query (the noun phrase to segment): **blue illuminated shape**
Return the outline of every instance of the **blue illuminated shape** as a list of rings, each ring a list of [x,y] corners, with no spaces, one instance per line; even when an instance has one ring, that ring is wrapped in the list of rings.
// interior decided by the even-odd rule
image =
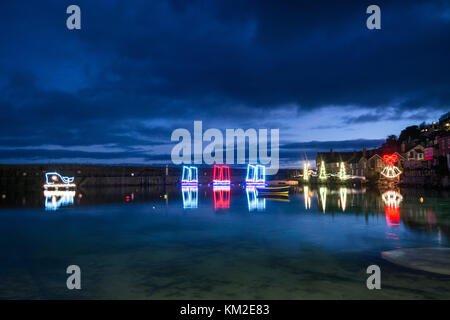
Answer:
[[[198,168],[193,166],[187,167],[189,166],[183,166],[182,177],[182,184],[185,185],[197,185],[198,183]]]
[[[265,184],[265,166],[261,165],[255,165],[249,164],[247,170],[246,183],[250,185],[258,185]]]
[[[73,205],[74,201],[75,191],[50,191],[46,190],[44,191],[45,201],[45,209],[51,211],[55,211],[59,209],[64,206]]]
[[[198,187],[196,186],[183,186],[182,189],[183,209],[193,209],[198,208]]]
[[[45,173],[46,180],[46,184],[49,185],[53,185],[59,178],[59,182],[61,183],[68,184],[73,183],[74,179],[74,177],[70,177],[62,176],[58,173],[56,172]]]
[[[246,187],[246,191],[249,211],[253,211],[256,210],[260,211],[265,210],[266,204],[266,200],[265,198],[259,199],[258,196],[258,192],[255,186],[248,186],[250,187]]]

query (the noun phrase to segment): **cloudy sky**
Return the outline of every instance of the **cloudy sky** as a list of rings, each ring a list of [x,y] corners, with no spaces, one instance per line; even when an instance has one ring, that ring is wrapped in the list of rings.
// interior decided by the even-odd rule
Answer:
[[[228,0],[220,1],[99,1],[1,1],[0,8],[0,163],[49,163],[164,164],[170,160],[170,151],[175,144],[170,139],[172,131],[177,128],[193,129],[193,120],[203,120],[203,128],[276,128],[280,130],[280,166],[294,166],[307,155],[314,158],[316,150],[350,150],[377,146],[390,134],[398,134],[406,126],[434,120],[450,109],[450,1],[319,1],[297,2]],[[81,30],[67,30],[66,25],[66,7],[71,4],[79,4],[82,17]],[[375,3],[381,7],[381,30],[366,29],[366,6]]]

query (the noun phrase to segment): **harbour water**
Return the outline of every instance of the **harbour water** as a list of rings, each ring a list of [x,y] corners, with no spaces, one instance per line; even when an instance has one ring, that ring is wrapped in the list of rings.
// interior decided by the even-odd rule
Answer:
[[[150,189],[128,188],[92,189],[72,191],[22,193],[18,191],[3,192],[0,203],[0,298],[5,299],[111,299],[370,299],[450,299],[450,276],[409,269],[384,260],[380,255],[383,251],[401,248],[435,247],[448,248],[450,244],[450,203],[448,191],[400,190],[381,190],[338,188],[294,188],[289,197],[261,198],[252,190],[239,186],[214,190],[206,185],[198,188],[155,187]],[[77,264],[81,268],[82,290],[66,289],[66,267]],[[367,290],[367,266],[374,264],[381,267],[381,290]]]

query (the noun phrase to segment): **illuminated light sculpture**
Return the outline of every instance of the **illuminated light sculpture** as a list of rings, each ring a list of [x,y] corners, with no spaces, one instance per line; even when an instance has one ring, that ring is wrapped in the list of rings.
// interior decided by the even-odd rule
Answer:
[[[220,209],[228,209],[230,206],[230,186],[216,186],[216,184],[213,188],[213,192],[214,208],[215,210]]]
[[[391,155],[385,155],[383,156],[383,160],[386,164],[386,165],[381,172],[382,175],[387,178],[390,179],[398,178],[401,173],[402,173],[400,169],[393,164],[398,161],[398,157],[395,153]]]
[[[339,175],[340,180],[346,180],[347,178],[345,167],[345,166],[344,162],[340,162],[340,166]]]
[[[182,186],[182,192],[183,208],[186,209],[193,209],[198,208],[198,187],[196,186]]]
[[[325,213],[326,208],[327,194],[327,188],[325,187],[320,187],[319,191],[320,195],[320,198],[323,212]]]
[[[46,210],[55,211],[59,209],[60,207],[64,206],[73,205],[74,203],[74,199],[76,192],[74,191],[62,191],[54,190],[52,191],[48,190],[44,190],[45,204],[45,208]]]
[[[340,203],[342,211],[344,212],[346,208],[347,198],[347,188],[340,188],[339,192],[340,194]]]
[[[255,165],[249,164],[247,170],[246,183],[250,185],[265,185],[265,166],[259,165]]]
[[[309,169],[309,164],[308,162],[304,162],[303,169],[303,179],[304,181],[308,181],[309,179],[308,171]]]
[[[325,161],[321,161],[319,176],[319,179],[324,180],[326,180],[327,179],[326,170],[324,162]]]
[[[258,192],[255,186],[249,186],[247,188],[246,186],[246,191],[249,211],[253,211],[256,210],[260,211],[265,210],[266,204],[266,200],[267,199],[263,198],[262,199],[258,198]]]
[[[213,185],[216,186],[229,186],[231,181],[230,180],[230,169],[228,166],[224,165],[222,166],[214,165],[213,172]]]
[[[305,186],[303,190],[304,192],[304,199],[305,209],[310,209],[311,207],[311,197],[309,195],[309,187]]]
[[[44,184],[44,188],[47,189],[53,188],[57,190],[59,189],[57,188],[72,188],[77,186],[73,183],[74,181],[74,177],[70,177],[62,176],[59,173],[55,172],[50,172],[45,174],[46,183]]]
[[[189,166],[191,167],[185,166],[183,166],[182,177],[182,185],[191,185],[195,186],[198,185],[198,168],[194,166]]]

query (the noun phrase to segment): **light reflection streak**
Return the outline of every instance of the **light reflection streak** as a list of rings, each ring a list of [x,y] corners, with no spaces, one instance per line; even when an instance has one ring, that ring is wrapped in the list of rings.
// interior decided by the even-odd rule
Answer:
[[[46,190],[44,191],[45,203],[45,209],[51,211],[55,211],[59,209],[64,206],[73,205],[76,192],[74,191],[50,191]]]
[[[193,209],[198,208],[198,187],[196,186],[182,186],[182,192],[183,208],[186,209]]]

